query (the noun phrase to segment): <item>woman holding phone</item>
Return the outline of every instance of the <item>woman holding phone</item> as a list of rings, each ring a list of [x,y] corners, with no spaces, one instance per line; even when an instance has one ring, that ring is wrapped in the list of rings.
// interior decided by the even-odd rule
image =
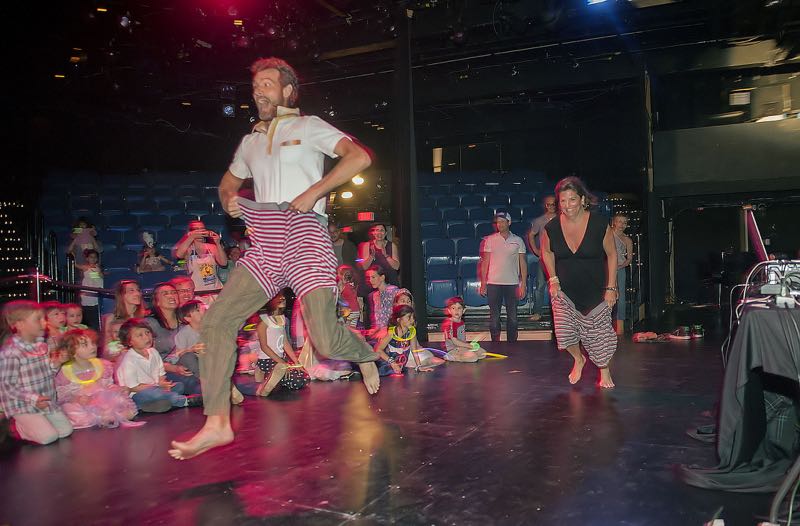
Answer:
[[[227,255],[221,245],[220,235],[207,229],[201,220],[189,221],[187,233],[179,240],[174,249],[175,259],[185,259],[187,271],[195,285],[195,293],[217,291],[223,287],[218,275],[218,267],[227,265]]]

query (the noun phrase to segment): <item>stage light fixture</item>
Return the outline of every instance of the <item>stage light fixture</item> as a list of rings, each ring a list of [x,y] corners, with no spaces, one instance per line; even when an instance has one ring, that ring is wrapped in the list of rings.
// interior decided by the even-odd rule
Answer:
[[[341,197],[344,199],[350,199],[354,196],[353,192],[349,191],[345,191],[341,193]]]
[[[64,79],[65,77],[65,75],[63,74],[54,74],[54,78],[59,79]]]
[[[97,6],[96,11],[102,13],[108,12],[108,9],[104,7],[98,7]]]
[[[595,5],[605,3],[608,1],[606,0],[587,0],[587,5]]]
[[[362,185],[365,181],[365,179],[360,175],[356,175],[351,179],[353,184],[358,185]]]
[[[235,117],[236,113],[236,108],[234,104],[230,103],[224,103],[221,107],[222,114],[226,117],[231,118]]]
[[[182,101],[181,104],[181,105],[186,107],[191,106],[191,102],[186,101]]]

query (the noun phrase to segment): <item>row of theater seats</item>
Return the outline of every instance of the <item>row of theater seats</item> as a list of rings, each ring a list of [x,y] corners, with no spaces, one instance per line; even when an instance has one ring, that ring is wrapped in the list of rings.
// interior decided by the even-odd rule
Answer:
[[[480,309],[487,306],[487,299],[479,294],[480,282],[478,278],[478,256],[462,256],[457,259],[457,263],[428,262],[426,256],[426,295],[428,311],[432,313],[444,308],[447,299],[456,295],[462,296],[468,307]],[[533,292],[536,286],[537,269],[539,264],[538,258],[532,254],[527,254],[528,277],[525,297],[519,300],[519,306],[532,311],[535,307]]]
[[[153,233],[161,251],[168,251],[182,236],[191,220],[202,219],[209,228],[222,234],[224,240],[229,237],[229,232],[243,228],[241,222],[231,222],[218,204],[217,187],[207,178],[208,183],[183,184],[193,174],[150,174],[130,176],[105,177],[84,173],[76,176],[80,182],[64,185],[65,176],[48,178],[45,182],[39,205],[44,218],[45,230],[55,232],[61,251],[69,244],[72,225],[78,217],[86,217],[97,227],[98,239],[103,243],[107,257],[116,249],[138,251],[142,246],[142,231]],[[165,184],[170,176],[178,184]]]

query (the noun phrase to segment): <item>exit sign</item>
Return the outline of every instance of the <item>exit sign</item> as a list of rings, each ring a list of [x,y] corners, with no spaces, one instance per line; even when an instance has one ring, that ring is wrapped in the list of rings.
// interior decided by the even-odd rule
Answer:
[[[358,212],[357,215],[357,220],[360,221],[374,221],[374,212]]]

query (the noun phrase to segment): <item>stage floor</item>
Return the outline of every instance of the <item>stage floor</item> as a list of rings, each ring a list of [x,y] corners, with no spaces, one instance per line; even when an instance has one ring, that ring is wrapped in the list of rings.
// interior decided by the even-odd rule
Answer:
[[[699,525],[710,519],[720,505],[727,525],[754,525],[753,514],[766,514],[770,496],[737,495],[689,488],[674,477],[675,464],[715,465],[713,446],[687,437],[685,430],[709,422],[722,377],[717,341],[635,345],[625,340],[612,365],[617,388],[606,392],[595,388],[597,369],[587,365],[583,380],[574,388],[566,382],[571,360],[544,340],[486,346],[488,350],[510,355],[507,359],[489,359],[477,364],[447,364],[432,373],[385,378],[378,396],[369,397],[360,382],[315,383],[298,394],[276,394],[270,399],[249,398],[232,412],[238,439],[232,445],[187,462],[174,461],[166,454],[170,438],[187,437],[204,421],[200,409],[187,409],[143,417],[148,423],[139,429],[81,430],[51,447],[15,446],[0,456],[0,525],[80,524],[335,525],[342,524],[461,525]]]

